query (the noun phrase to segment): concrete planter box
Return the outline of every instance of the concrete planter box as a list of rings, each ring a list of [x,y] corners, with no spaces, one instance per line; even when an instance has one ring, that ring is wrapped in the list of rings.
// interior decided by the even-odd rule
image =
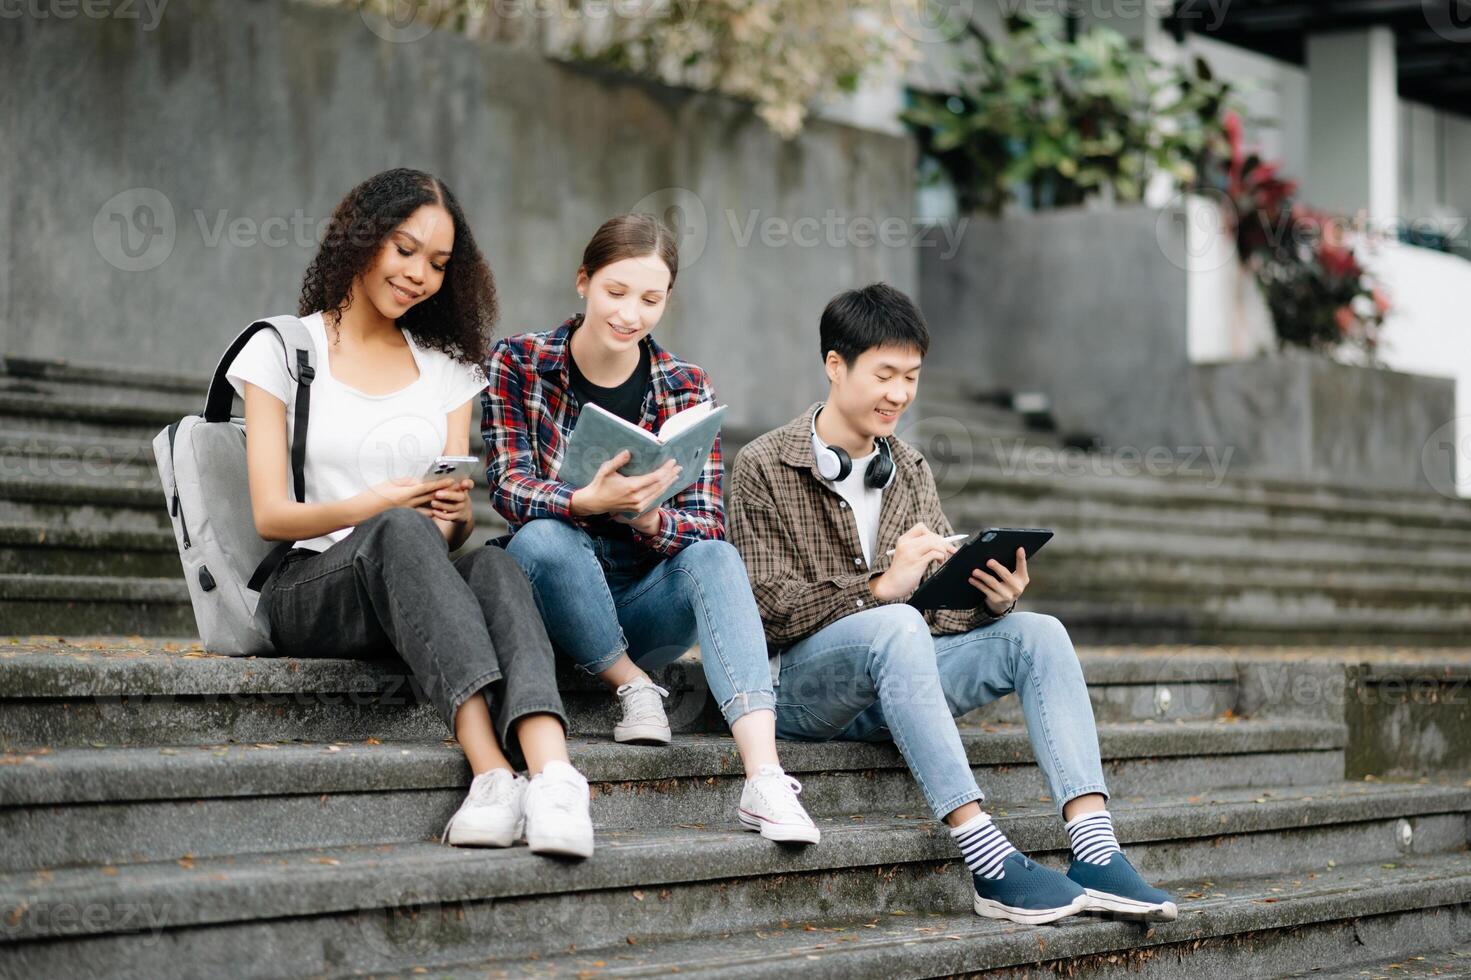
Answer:
[[[1236,460],[1265,475],[1360,483],[1384,487],[1430,490],[1454,486],[1451,453],[1425,452],[1430,435],[1455,416],[1455,381],[1383,369],[1339,364],[1305,352],[1291,351],[1246,361],[1192,366],[1192,425],[1203,445],[1234,446]]]
[[[1433,431],[1454,417],[1454,381],[1339,364],[1303,351],[1226,361],[1260,346],[1260,336],[1234,342],[1222,322],[1240,314],[1239,275],[1232,250],[1198,200],[1160,209],[1132,206],[1106,210],[1067,209],[1004,218],[972,217],[956,248],[920,248],[920,301],[947,364],[964,365],[978,390],[1043,390],[1063,431],[1096,435],[1109,447],[1191,452],[1200,446],[1232,451],[1230,471],[1427,490],[1450,485],[1450,454],[1421,453]]]

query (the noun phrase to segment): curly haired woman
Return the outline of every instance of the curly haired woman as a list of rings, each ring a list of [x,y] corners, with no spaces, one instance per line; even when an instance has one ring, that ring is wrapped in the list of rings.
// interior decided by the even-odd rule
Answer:
[[[265,330],[253,337],[226,373],[245,403],[249,480],[254,520],[263,539],[296,542],[261,590],[275,645],[282,654],[301,657],[372,657],[391,646],[455,734],[475,775],[467,797],[445,830],[451,845],[509,846],[523,834],[535,852],[587,857],[593,850],[588,785],[567,759],[565,714],[555,685],[553,652],[527,579],[513,559],[499,548],[480,548],[450,559],[474,529],[468,482],[424,477],[437,456],[468,452],[472,400],[485,385],[482,369],[496,312],[495,284],[457,201],[441,180],[416,170],[395,169],[374,176],[353,189],[339,205],[303,283],[299,313],[315,343],[317,367],[307,439],[305,500],[288,495],[293,386],[278,340]],[[524,760],[530,781],[515,771]]]

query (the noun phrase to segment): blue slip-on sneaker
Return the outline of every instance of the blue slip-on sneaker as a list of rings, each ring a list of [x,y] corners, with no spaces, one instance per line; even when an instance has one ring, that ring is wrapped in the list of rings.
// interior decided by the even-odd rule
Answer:
[[[983,917],[1005,920],[1021,924],[1045,924],[1081,912],[1087,908],[1088,897],[1083,888],[1062,874],[1037,864],[1018,852],[1013,852],[1002,863],[1003,876],[989,879],[973,873],[974,911]]]
[[[1147,884],[1121,851],[1114,851],[1105,865],[1073,860],[1066,876],[1085,890],[1087,901],[1086,909],[1144,921],[1174,921],[1177,916],[1177,906],[1167,892]]]

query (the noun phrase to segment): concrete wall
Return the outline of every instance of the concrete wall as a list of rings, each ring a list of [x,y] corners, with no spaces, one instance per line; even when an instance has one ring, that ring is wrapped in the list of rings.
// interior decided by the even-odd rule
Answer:
[[[1166,433],[1162,425],[1187,397],[1187,220],[1140,206],[1114,210],[1056,210],[1003,219],[972,218],[955,256],[947,262],[938,250],[926,250],[921,260],[921,302],[934,334],[934,345],[967,365],[980,389],[1046,390],[1063,431],[1100,433],[1112,438],[1160,440]]]
[[[837,290],[880,279],[914,290],[917,259],[899,227],[910,218],[914,149],[908,140],[819,121],[795,142],[782,143],[743,104],[561,65],[531,53],[438,33],[404,44],[384,40],[358,14],[277,0],[193,0],[168,6],[153,29],[126,17],[7,19],[0,33],[0,60],[10,81],[0,95],[0,352],[203,372],[212,367],[228,337],[256,315],[293,310],[302,272],[315,247],[316,228],[350,186],[378,170],[406,164],[439,173],[458,194],[499,282],[503,306],[501,333],[550,328],[578,309],[572,281],[583,245],[603,218],[630,207],[669,213],[684,235],[684,267],[659,338],[709,369],[737,425],[775,425],[813,400],[821,377],[815,337],[820,308]],[[895,234],[877,240],[865,223],[887,220]]]
[[[1455,416],[1456,383],[1453,379],[1342,365],[1303,352],[1202,365],[1195,356],[1208,338],[1193,338],[1192,309],[1226,304],[1235,276],[1220,277],[1235,265],[1219,265],[1200,231],[1219,228],[1190,209],[1129,207],[1112,210],[1063,209],[1012,218],[972,220],[953,259],[928,249],[921,256],[921,302],[949,371],[967,370],[979,390],[1045,391],[1063,433],[1091,434],[1109,446],[1182,451],[1212,446],[1220,457],[1231,450],[1231,465],[1262,474],[1455,494],[1451,454],[1426,450],[1450,438],[1445,427]],[[1215,341],[1217,356],[1233,356],[1225,337]]]

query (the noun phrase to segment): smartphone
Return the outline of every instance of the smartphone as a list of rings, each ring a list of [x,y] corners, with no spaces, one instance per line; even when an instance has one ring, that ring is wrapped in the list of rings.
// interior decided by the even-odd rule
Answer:
[[[425,482],[448,478],[458,481],[473,478],[472,474],[481,462],[477,456],[461,456],[447,455],[438,457],[423,476]]]

